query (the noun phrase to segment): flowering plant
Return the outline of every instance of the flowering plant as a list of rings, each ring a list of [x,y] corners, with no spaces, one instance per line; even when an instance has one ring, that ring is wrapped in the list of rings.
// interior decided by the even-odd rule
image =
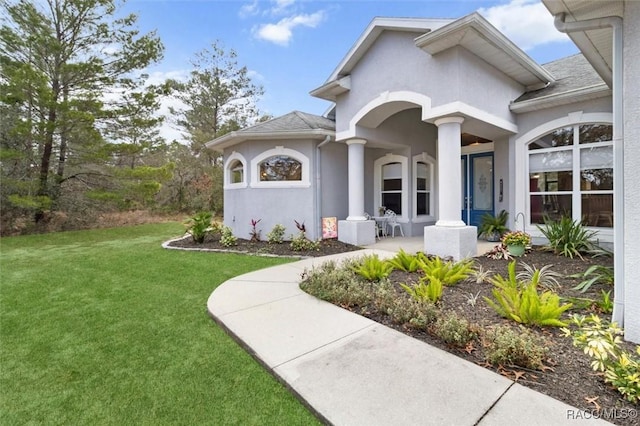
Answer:
[[[510,245],[522,245],[526,247],[531,245],[531,236],[523,231],[512,231],[505,234],[502,238],[502,243],[507,246]]]

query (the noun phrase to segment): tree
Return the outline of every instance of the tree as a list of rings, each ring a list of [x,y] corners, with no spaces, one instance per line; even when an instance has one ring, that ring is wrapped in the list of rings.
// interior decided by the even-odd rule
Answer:
[[[205,147],[206,143],[231,131],[237,130],[254,123],[260,117],[256,102],[264,92],[262,87],[252,82],[247,68],[238,65],[236,52],[232,50],[226,51],[219,42],[214,42],[212,46],[197,53],[192,63],[194,69],[185,83],[173,82],[175,97],[185,105],[183,109],[171,108],[171,113],[177,117],[177,124],[183,129],[190,143],[190,147],[197,160],[207,166],[204,173],[208,176],[193,176],[193,171],[181,171],[178,163],[176,170],[176,177],[171,184],[175,191],[181,195],[189,191],[184,188],[177,188],[182,184],[200,185],[202,189],[210,186],[203,184],[209,180],[213,194],[208,209],[218,211],[222,210],[222,166],[220,156]],[[175,179],[182,179],[180,184]]]
[[[207,151],[204,147],[205,143],[233,130],[237,130],[253,123],[259,115],[255,102],[264,93],[262,87],[253,83],[246,67],[240,67],[237,62],[237,53],[233,50],[225,51],[220,42],[214,42],[210,49],[204,49],[196,54],[192,62],[194,69],[186,83],[174,82],[176,90],[175,96],[185,105],[184,109],[171,108],[171,113],[177,115],[177,124],[184,129],[194,152],[200,154]]]
[[[116,17],[117,9],[115,0],[0,0],[6,19],[0,30],[0,101],[3,109],[12,111],[18,119],[12,123],[3,123],[2,149],[19,159],[31,171],[25,176],[29,182],[26,188],[14,187],[14,206],[19,198],[23,207],[29,205],[36,211],[35,221],[42,219],[46,205],[54,208],[60,196],[63,184],[73,179],[90,179],[101,174],[96,165],[109,159],[105,136],[102,132],[109,107],[105,94],[132,90],[138,80],[130,77],[138,70],[161,58],[163,47],[154,32],[142,36],[135,28],[136,15]],[[84,182],[90,184],[103,179]]]

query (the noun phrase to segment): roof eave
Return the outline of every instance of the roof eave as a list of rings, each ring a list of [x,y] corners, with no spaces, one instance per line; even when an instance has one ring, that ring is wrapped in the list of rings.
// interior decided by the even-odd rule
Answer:
[[[436,43],[442,41],[458,32],[462,32],[471,29],[475,31],[486,41],[504,53],[510,59],[536,79],[536,83],[519,82],[529,90],[539,89],[555,81],[554,76],[538,64],[512,42],[508,39],[479,14],[475,12],[415,39],[416,46],[433,55],[460,44],[461,39],[454,43],[436,47]],[[489,63],[492,62],[483,57],[482,52],[477,52],[463,46]]]
[[[605,82],[595,85],[537,98],[519,102],[512,102],[509,108],[514,113],[523,113],[535,111],[555,106],[559,106],[610,96],[612,92]]]
[[[311,91],[309,95],[330,101],[335,102],[338,95],[345,93],[351,89],[351,76],[346,76],[335,80],[329,81],[320,87]]]
[[[247,133],[243,132],[231,132],[221,137],[208,142],[204,145],[209,149],[221,152],[225,149],[243,142],[254,140],[271,140],[275,139],[280,140],[305,139],[322,139],[328,137],[335,137],[335,131],[326,129],[316,129],[305,131],[288,131]]]

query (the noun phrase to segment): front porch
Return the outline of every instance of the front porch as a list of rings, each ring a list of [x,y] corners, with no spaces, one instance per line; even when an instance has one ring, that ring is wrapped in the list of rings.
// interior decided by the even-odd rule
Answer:
[[[401,249],[408,253],[414,253],[424,251],[424,236],[416,236],[414,237],[396,237],[394,238],[388,237],[378,240],[373,244],[362,246],[363,248],[381,250],[393,252],[399,252]],[[493,248],[497,243],[478,240],[477,243],[477,256],[481,256]]]

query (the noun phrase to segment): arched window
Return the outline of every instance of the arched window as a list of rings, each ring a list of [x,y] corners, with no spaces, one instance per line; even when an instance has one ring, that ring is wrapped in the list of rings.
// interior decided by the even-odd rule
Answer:
[[[234,151],[227,159],[224,168],[224,189],[244,188],[247,186],[246,173],[246,161],[242,155]]]
[[[251,187],[310,187],[310,182],[309,176],[310,174],[308,157],[298,151],[280,146],[264,152],[254,158],[251,163]]]
[[[558,128],[527,144],[529,220],[533,224],[543,224],[545,216],[554,221],[564,215],[582,221],[586,226],[608,228],[613,228],[613,153],[612,128],[611,124],[587,123]]]
[[[400,217],[405,219],[409,216],[408,207],[408,162],[407,157],[392,154],[388,154],[378,159],[374,163],[374,182],[375,200],[376,206],[372,209],[377,212],[377,208],[383,206],[387,209],[392,210]]]
[[[260,181],[264,182],[269,181],[302,181],[302,163],[294,158],[284,155],[277,155],[268,158],[259,163],[259,171]]]
[[[413,172],[414,180],[413,203],[413,219],[418,222],[432,220],[434,217],[435,206],[434,205],[434,186],[435,168],[436,164],[435,159],[424,153],[413,157]]]

